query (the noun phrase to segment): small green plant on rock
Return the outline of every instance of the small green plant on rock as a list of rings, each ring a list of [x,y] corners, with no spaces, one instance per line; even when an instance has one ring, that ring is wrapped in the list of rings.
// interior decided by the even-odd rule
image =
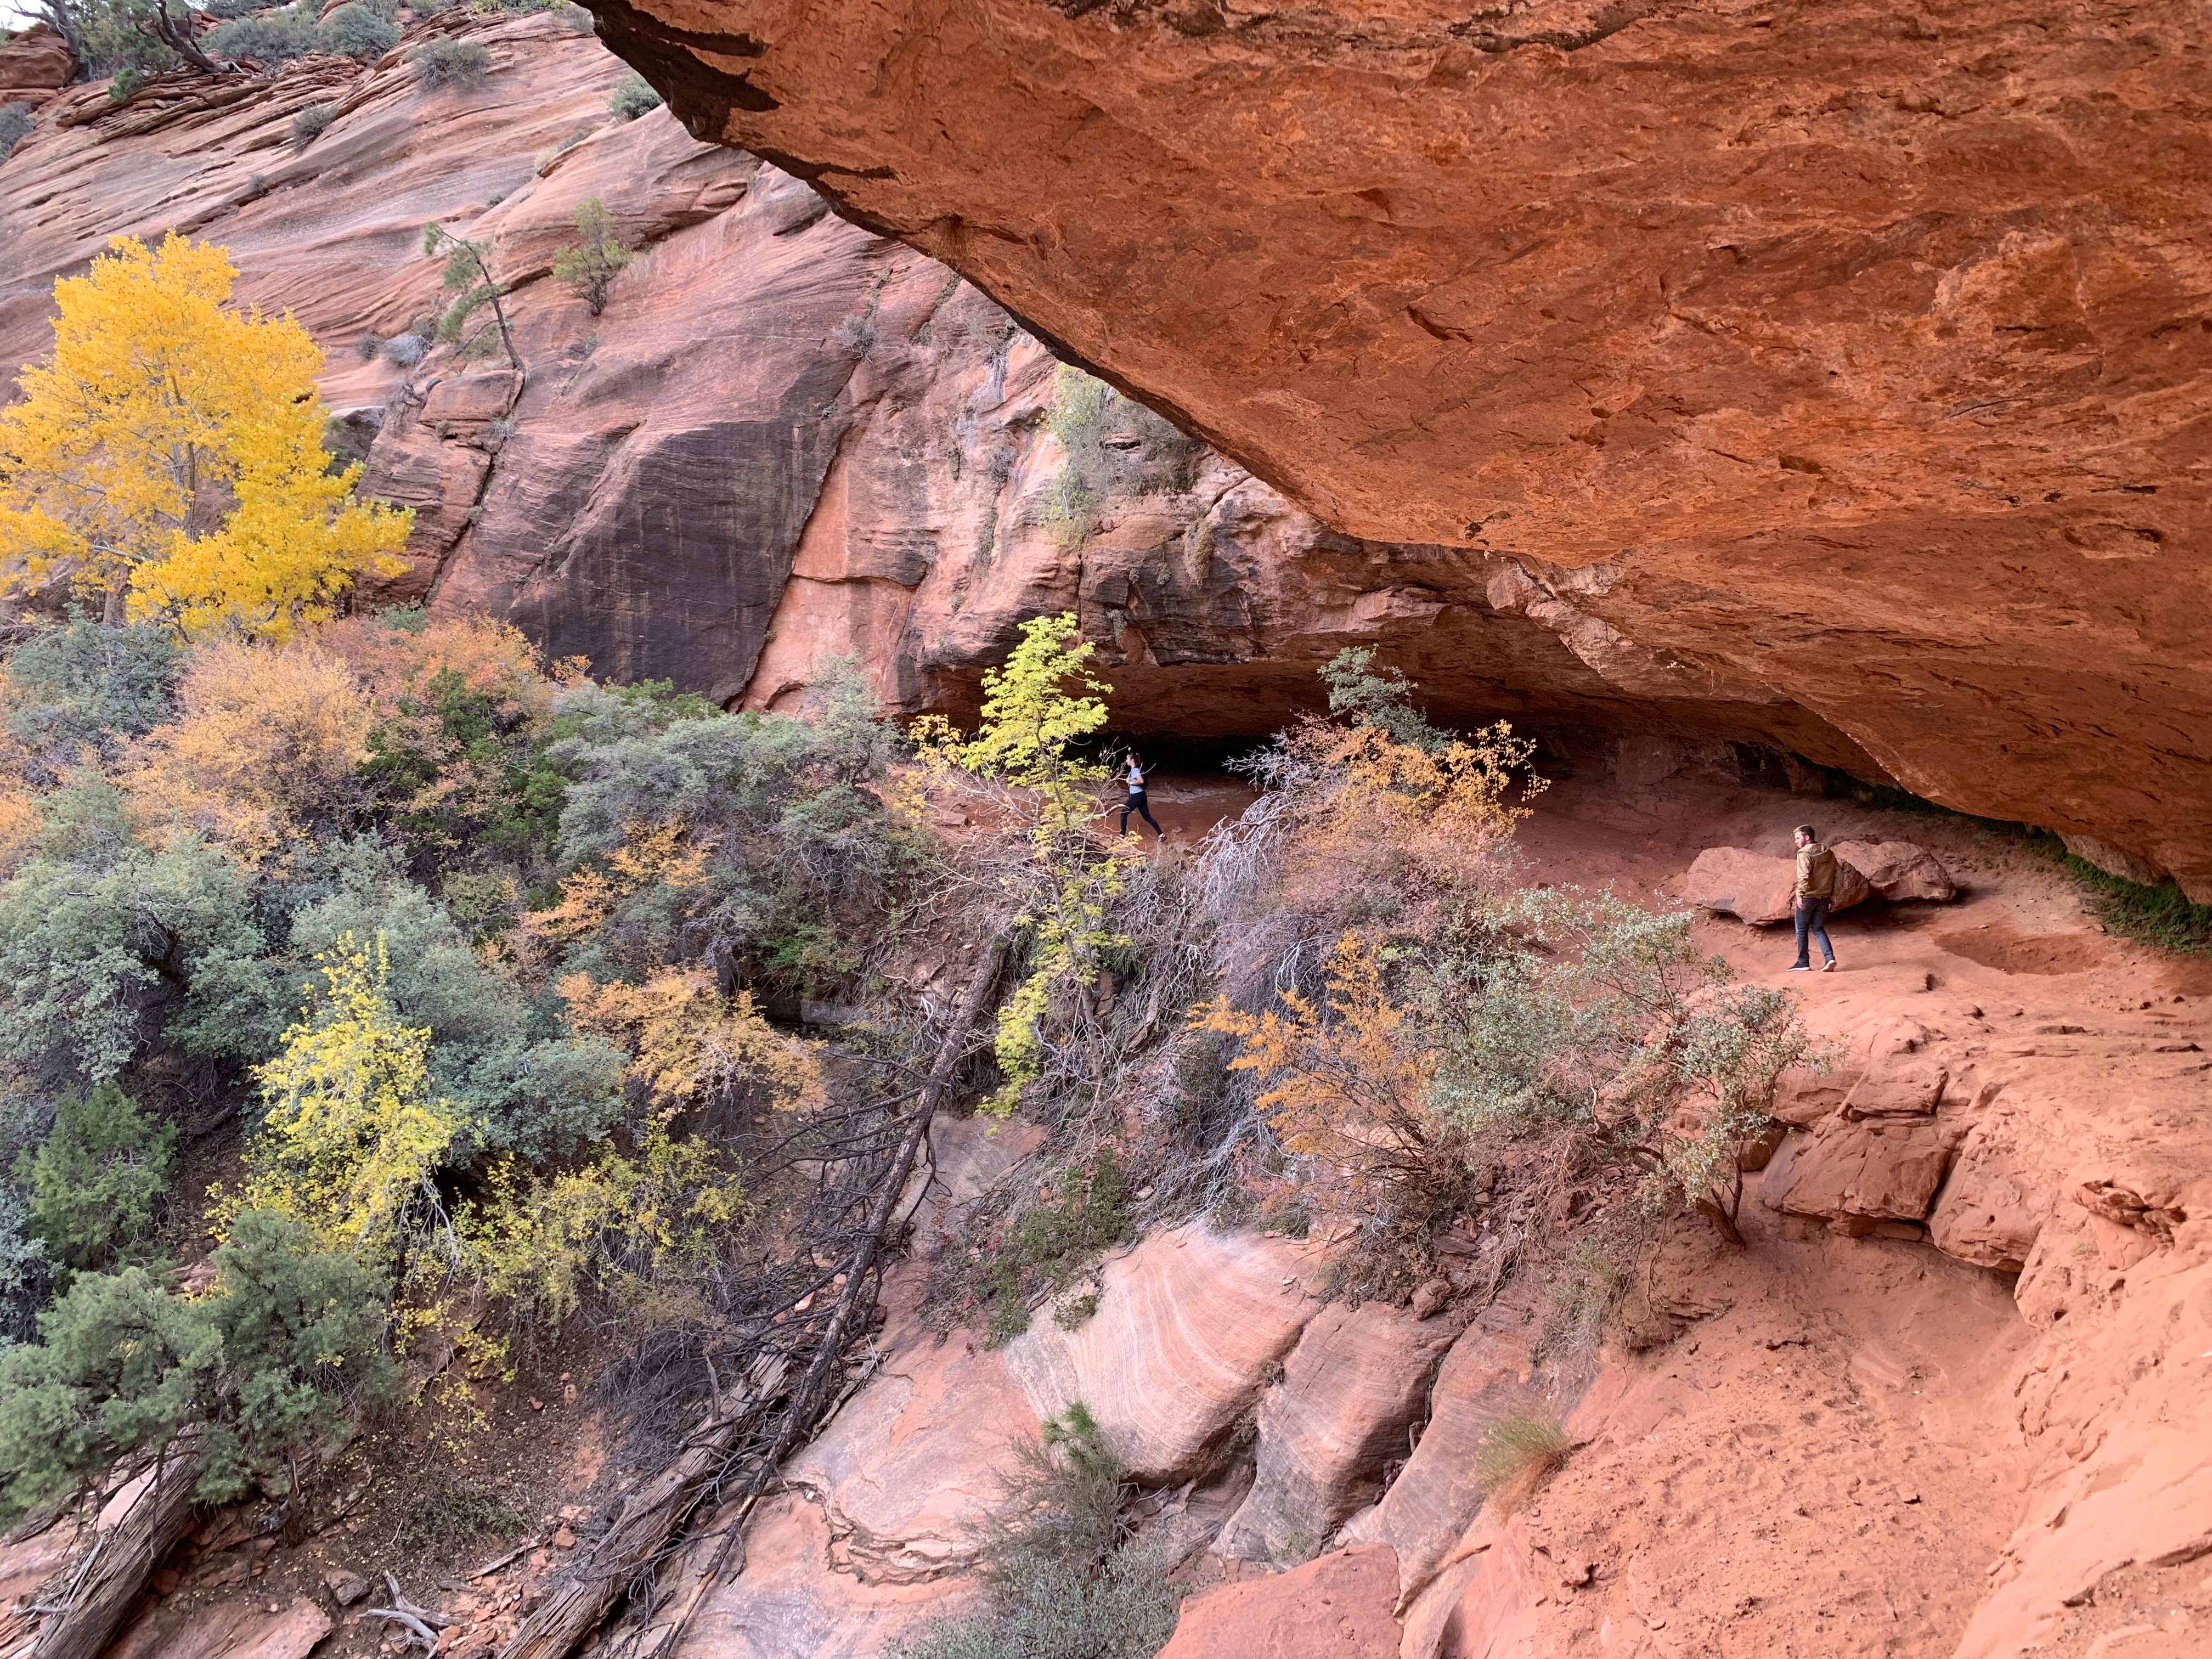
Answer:
[[[593,196],[579,205],[573,217],[577,240],[555,253],[552,275],[586,302],[590,315],[602,314],[613,283],[636,257],[621,239],[613,217],[600,198]]]
[[[447,88],[464,88],[481,84],[490,75],[492,65],[489,52],[480,43],[437,39],[416,49],[411,58],[416,68],[418,82],[426,91]]]
[[[29,105],[19,101],[0,104],[0,160],[5,160],[31,130],[33,124]]]
[[[617,82],[610,100],[609,110],[619,120],[626,122],[636,119],[663,104],[663,96],[641,75],[632,70]]]
[[[464,358],[485,354],[495,347],[502,347],[510,366],[520,373],[523,368],[501,303],[506,289],[492,275],[489,266],[491,243],[461,237],[433,222],[424,227],[424,253],[444,258],[443,286],[451,297],[437,324],[437,339],[453,347]],[[478,314],[489,309],[491,323],[485,324]]]
[[[313,17],[303,5],[296,5],[246,15],[220,24],[207,32],[199,43],[210,56],[219,60],[251,60],[271,68],[319,50],[322,40]]]
[[[304,150],[335,118],[336,112],[332,105],[316,103],[307,106],[296,113],[291,125],[293,147],[295,152]],[[364,355],[374,356],[373,350]]]
[[[1170,1564],[1163,1553],[1133,1537],[1124,1513],[1135,1489],[1089,1410],[1079,1401],[1044,1424],[1041,1437],[1018,1449],[1017,1467],[1003,1484],[1004,1503],[982,1537],[983,1604],[971,1612],[933,1625],[921,1639],[902,1650],[902,1659],[1150,1659],[1173,1633],[1183,1589],[1167,1577]]]
[[[1054,1195],[1024,1208],[1006,1224],[997,1246],[986,1255],[972,1280],[974,1295],[985,1309],[985,1335],[993,1346],[1012,1339],[1027,1328],[1032,1301],[1068,1287],[1107,1249],[1127,1237],[1130,1225],[1125,1177],[1110,1147],[1087,1165],[1070,1168]],[[1055,1319],[1067,1315],[1062,1328],[1072,1328],[1097,1310],[1096,1294],[1074,1298],[1066,1309],[1055,1310]]]

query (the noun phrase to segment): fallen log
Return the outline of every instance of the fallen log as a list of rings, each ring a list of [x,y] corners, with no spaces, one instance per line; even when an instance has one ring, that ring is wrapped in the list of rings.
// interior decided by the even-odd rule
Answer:
[[[963,1058],[1003,963],[1008,943],[1002,935],[986,950],[910,1109],[860,1237],[842,1265],[844,1288],[802,1374],[786,1391],[789,1364],[784,1354],[762,1355],[743,1386],[741,1404],[720,1410],[686,1442],[684,1450],[626,1499],[615,1522],[575,1573],[553,1589],[499,1654],[499,1659],[563,1659],[601,1626],[626,1586],[647,1588],[673,1540],[703,1505],[731,1517],[712,1561],[672,1617],[656,1620],[623,1647],[639,1656],[671,1654],[700,1600],[739,1559],[744,1520],[787,1457],[816,1426],[841,1389],[846,1349],[872,1299],[876,1274],[906,1182],[931,1121]],[[774,1425],[757,1447],[744,1443],[773,1413]],[[728,1480],[734,1462],[747,1468],[732,1487]]]
[[[33,1597],[41,1620],[31,1645],[15,1649],[6,1659],[96,1659],[109,1645],[151,1575],[191,1528],[198,1474],[198,1429],[180,1432],[109,1504],[92,1529],[88,1548]]]

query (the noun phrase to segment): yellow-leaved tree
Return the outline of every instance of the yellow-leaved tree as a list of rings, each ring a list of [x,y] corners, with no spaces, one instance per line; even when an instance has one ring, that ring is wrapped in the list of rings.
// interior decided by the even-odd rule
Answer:
[[[1047,1047],[1044,1026],[1054,994],[1097,968],[1103,953],[1128,947],[1129,939],[1107,925],[1110,904],[1125,890],[1133,859],[1118,847],[1101,848],[1091,833],[1095,790],[1107,769],[1083,757],[1079,745],[1108,725],[1107,684],[1091,665],[1097,647],[1083,637],[1075,614],[1031,618],[1004,665],[984,672],[981,728],[965,741],[940,717],[926,717],[911,729],[921,758],[932,772],[960,771],[1006,787],[1008,806],[1029,822],[1029,858],[1001,878],[1023,905],[1015,920],[1029,939],[1029,973],[1000,1008],[994,1054],[1006,1082],[985,1108],[1000,1116],[1012,1112],[1023,1091],[1042,1074]]]
[[[51,362],[23,368],[21,400],[0,413],[0,597],[70,586],[102,602],[106,621],[165,618],[189,635],[223,624],[271,638],[332,614],[337,599],[363,574],[397,574],[412,514],[353,496],[360,466],[331,471],[314,384],[323,356],[296,321],[241,311],[229,302],[236,272],[224,248],[171,234],[156,247],[118,237],[84,275],[56,283],[55,348]]]
[[[435,1178],[466,1126],[460,1108],[434,1093],[428,1068],[429,1030],[405,1025],[388,996],[385,940],[380,933],[373,953],[348,933],[317,959],[323,985],[309,984],[299,1021],[285,1034],[283,1051],[258,1071],[268,1110],[264,1125],[248,1147],[244,1207],[275,1211],[309,1225],[331,1248],[384,1267],[398,1268],[413,1243],[435,1237],[453,1257],[460,1249]]]

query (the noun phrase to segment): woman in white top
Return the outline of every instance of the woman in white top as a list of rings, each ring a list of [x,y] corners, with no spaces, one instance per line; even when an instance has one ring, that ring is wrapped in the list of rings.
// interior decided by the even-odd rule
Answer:
[[[1164,841],[1164,831],[1149,810],[1145,767],[1134,750],[1129,750],[1126,755],[1127,797],[1121,809],[1119,834],[1127,834],[1131,812],[1135,812],[1154,830],[1157,838]]]

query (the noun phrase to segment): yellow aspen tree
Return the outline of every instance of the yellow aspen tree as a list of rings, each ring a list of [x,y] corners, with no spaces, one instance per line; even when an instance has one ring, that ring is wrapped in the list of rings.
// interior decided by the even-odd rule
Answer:
[[[264,1125],[248,1148],[244,1206],[288,1215],[313,1229],[328,1246],[382,1266],[395,1261],[410,1238],[443,1232],[449,1254],[459,1249],[434,1178],[467,1126],[458,1106],[434,1094],[428,1064],[429,1030],[404,1025],[388,996],[385,939],[380,933],[373,954],[346,933],[317,960],[323,986],[309,985],[299,1021],[285,1033],[283,1050],[256,1073],[268,1109]]]
[[[981,726],[975,738],[964,741],[939,717],[924,717],[911,731],[926,767],[956,769],[1006,786],[1030,818],[1030,866],[1014,880],[1025,905],[1014,921],[1030,937],[1030,972],[999,1009],[994,1054],[1005,1082],[983,1108],[999,1116],[1012,1113],[1023,1091],[1042,1074],[1046,1048],[1044,1026],[1054,994],[1094,967],[1101,951],[1127,946],[1128,939],[1107,926],[1110,903],[1126,890],[1131,858],[1117,848],[1099,848],[1089,832],[1097,805],[1092,793],[1107,769],[1083,758],[1079,745],[1108,725],[1107,685],[1091,665],[1097,647],[1081,636],[1078,617],[1065,613],[1031,618],[1004,665],[984,672]]]
[[[54,354],[21,374],[21,399],[0,413],[0,597],[49,591],[65,584],[102,602],[107,620],[166,619],[188,635],[221,626],[275,639],[332,614],[340,598],[362,575],[398,574],[411,513],[353,497],[360,466],[331,471],[314,384],[323,356],[300,324],[239,309],[229,302],[236,272],[224,248],[172,234],[154,249],[135,238],[117,238],[83,276],[57,282]]]

